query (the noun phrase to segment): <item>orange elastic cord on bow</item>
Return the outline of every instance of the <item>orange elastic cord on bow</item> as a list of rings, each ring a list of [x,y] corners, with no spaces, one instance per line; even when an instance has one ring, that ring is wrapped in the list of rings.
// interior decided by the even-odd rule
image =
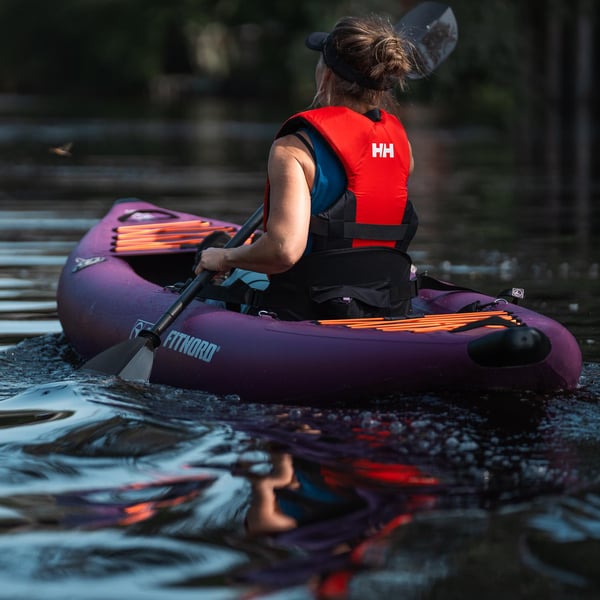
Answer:
[[[451,331],[464,326],[481,322],[481,326],[492,327],[501,327],[522,325],[520,320],[506,311],[481,311],[477,312],[425,315],[421,317],[401,319],[369,318],[357,319],[319,320],[318,324],[328,326],[334,325],[347,327],[351,329],[375,329],[381,331],[403,331],[415,333],[424,333],[436,331]]]
[[[207,221],[197,220],[166,223],[153,223],[123,226],[115,228],[115,233],[113,237],[111,250],[116,253],[138,253],[156,251],[189,250],[202,243],[207,236],[216,231],[222,231],[229,234],[235,233],[236,228],[232,226],[214,225]]]

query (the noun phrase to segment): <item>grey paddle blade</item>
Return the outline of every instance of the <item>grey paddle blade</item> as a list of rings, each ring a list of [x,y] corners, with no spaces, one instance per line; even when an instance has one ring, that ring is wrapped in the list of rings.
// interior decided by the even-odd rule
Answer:
[[[137,381],[148,381],[153,365],[155,345],[151,338],[140,336],[133,339],[122,342],[102,352],[84,364],[81,368],[87,371],[108,375],[113,375],[126,380]]]
[[[454,14],[451,8],[445,4],[427,1],[420,4],[404,16],[396,28],[401,33],[413,44],[415,69],[407,76],[411,79],[419,79],[430,75],[449,56],[456,46],[458,39],[458,25]]]

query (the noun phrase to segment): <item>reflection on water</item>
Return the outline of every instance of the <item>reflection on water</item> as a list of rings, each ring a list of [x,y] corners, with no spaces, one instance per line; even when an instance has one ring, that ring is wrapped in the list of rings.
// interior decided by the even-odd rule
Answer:
[[[599,547],[597,485],[600,470],[597,402],[581,393],[552,398],[521,395],[386,397],[362,407],[334,406],[322,409],[242,403],[238,400],[154,385],[135,385],[76,372],[65,341],[51,336],[18,344],[0,363],[8,385],[23,389],[23,375],[36,384],[13,396],[8,388],[1,393],[0,544],[14,549],[0,554],[0,573],[10,573],[6,594],[50,597],[79,596],[92,583],[98,598],[108,597],[115,585],[131,591],[132,597],[187,597],[252,598],[280,589],[289,597],[349,598],[418,597],[495,597],[490,582],[501,576],[504,590],[530,589],[523,597],[592,597],[600,590],[596,568]],[[43,355],[35,365],[25,365],[25,357]]]
[[[493,293],[514,286],[526,288],[528,305],[565,323],[578,337],[586,362],[579,391],[569,395],[398,396],[376,399],[360,407],[336,405],[325,409],[241,404],[239,400],[157,386],[135,386],[108,379],[94,379],[73,369],[78,360],[61,335],[54,305],[59,270],[73,245],[119,196],[139,196],[164,206],[239,221],[245,220],[261,200],[267,149],[278,120],[252,107],[200,101],[172,115],[146,107],[123,116],[58,105],[5,103],[0,101],[0,343],[4,344],[0,357],[0,568],[7,597],[80,598],[93,588],[95,597],[165,598],[251,598],[278,591],[285,598],[484,598],[514,596],[533,598],[590,598],[598,596],[600,434],[600,324],[598,320],[599,252],[594,235],[583,241],[552,219],[544,219],[544,191],[551,182],[526,164],[517,174],[508,144],[484,132],[440,130],[425,111],[412,107],[405,116],[417,162],[410,189],[422,222],[412,253],[421,270]],[[58,156],[47,149],[72,141],[71,156]]]

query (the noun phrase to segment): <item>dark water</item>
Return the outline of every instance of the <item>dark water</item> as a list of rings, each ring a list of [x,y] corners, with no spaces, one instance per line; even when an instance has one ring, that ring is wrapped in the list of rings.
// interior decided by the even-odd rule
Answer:
[[[528,305],[565,323],[575,333],[586,359],[580,389],[572,393],[398,396],[372,399],[362,405],[336,405],[320,410],[307,407],[250,405],[228,397],[89,377],[76,370],[78,362],[56,320],[54,296],[61,265],[72,246],[118,197],[137,196],[166,206],[241,221],[260,203],[266,152],[279,115],[263,115],[260,108],[205,101],[174,109],[140,106],[70,106],[21,98],[0,99],[0,386],[0,598],[336,598],[597,598],[600,592],[600,348],[598,246],[593,234],[594,197],[588,198],[591,216],[584,228],[546,210],[550,181],[537,167],[516,164],[506,141],[485,131],[440,129],[423,110],[412,107],[405,116],[417,162],[411,193],[423,223],[412,251],[419,268],[492,293],[511,286],[526,287]],[[73,141],[72,156],[59,156],[48,149]]]

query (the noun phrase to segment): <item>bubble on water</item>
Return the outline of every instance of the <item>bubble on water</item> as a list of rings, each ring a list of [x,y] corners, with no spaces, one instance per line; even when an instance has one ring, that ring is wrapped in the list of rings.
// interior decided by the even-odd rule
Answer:
[[[429,455],[431,456],[435,456],[439,455],[442,451],[442,450],[439,444],[437,444],[435,445],[429,449]]]
[[[373,429],[377,428],[380,424],[380,423],[381,422],[376,419],[372,418],[366,418],[361,421],[361,427],[364,429]]]
[[[289,412],[289,418],[295,420],[300,419],[303,417],[303,413],[302,409],[298,408],[292,408]]]
[[[393,434],[399,434],[405,431],[405,426],[400,422],[398,421],[394,421],[390,423],[389,427],[389,431]]]
[[[458,447],[459,452],[471,452],[477,449],[478,449],[478,445],[476,442],[472,441],[465,441],[460,444],[459,449]]]
[[[424,451],[425,451],[429,450],[430,446],[430,443],[426,440],[419,440],[418,444],[417,445],[419,450]]]

